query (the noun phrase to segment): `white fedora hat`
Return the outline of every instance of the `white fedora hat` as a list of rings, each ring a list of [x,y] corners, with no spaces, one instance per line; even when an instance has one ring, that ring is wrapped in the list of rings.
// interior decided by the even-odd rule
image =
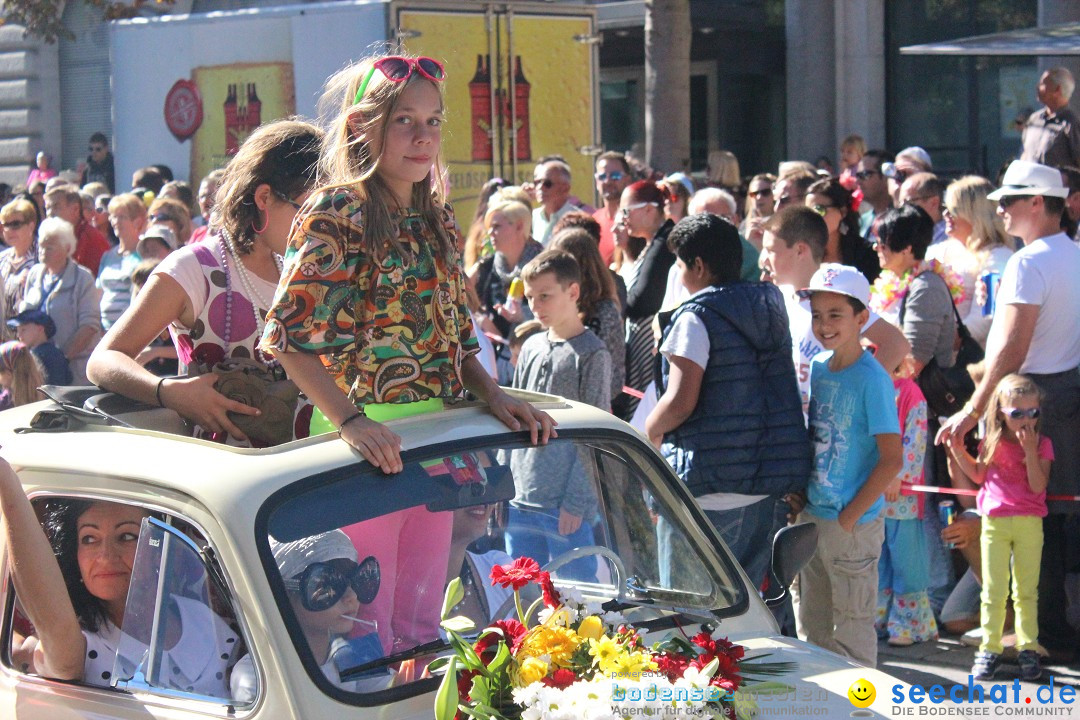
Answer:
[[[1017,160],[1010,164],[1003,177],[1001,187],[988,195],[989,200],[996,200],[1009,196],[1032,196],[1039,195],[1066,198],[1070,192],[1062,180],[1061,173],[1055,168],[1029,161]]]

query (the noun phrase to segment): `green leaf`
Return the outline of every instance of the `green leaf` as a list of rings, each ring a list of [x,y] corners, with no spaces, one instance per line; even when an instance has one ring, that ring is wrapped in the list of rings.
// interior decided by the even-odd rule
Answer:
[[[458,633],[466,633],[475,629],[475,622],[466,616],[457,616],[443,619],[440,624],[444,629]]]
[[[712,678],[717,671],[719,666],[719,659],[714,657],[702,670],[701,673],[707,677]]]
[[[437,691],[434,708],[436,720],[453,720],[458,708],[459,698],[457,686],[457,657],[451,657],[448,664],[447,671]]]
[[[499,643],[499,648],[495,657],[488,666],[488,670],[493,674],[497,674],[502,672],[511,659],[511,653],[507,643]]]
[[[448,665],[451,656],[445,656],[434,659],[431,663],[428,664],[427,668],[432,674]]]
[[[490,703],[491,699],[491,684],[489,680],[482,675],[478,675],[473,678],[469,697],[474,704],[481,704]]]
[[[446,620],[453,608],[461,602],[464,597],[464,589],[460,578],[455,577],[448,584],[444,594],[444,599],[440,619]]]
[[[535,600],[529,607],[525,613],[524,619],[522,623],[525,627],[529,627],[529,623],[540,605],[544,602],[542,597]]]
[[[454,649],[459,660],[470,670],[480,670],[485,667],[477,654],[471,645],[455,633],[449,633],[449,642]]]

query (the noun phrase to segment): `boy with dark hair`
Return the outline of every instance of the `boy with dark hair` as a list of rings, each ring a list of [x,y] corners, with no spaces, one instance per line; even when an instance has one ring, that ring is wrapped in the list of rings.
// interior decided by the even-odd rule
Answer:
[[[810,299],[814,333],[826,349],[812,363],[810,375],[810,425],[815,453],[806,509],[799,521],[816,523],[819,535],[817,552],[799,576],[798,635],[819,646],[848,656],[870,667],[876,667],[877,645],[875,622],[879,559],[884,538],[883,493],[904,467],[895,394],[891,377],[860,344],[860,330],[867,322],[870,293],[868,280],[855,268],[831,263],[822,265],[800,295]]]
[[[44,369],[46,382],[52,385],[70,385],[72,381],[72,373],[67,359],[51,340],[57,330],[55,324],[48,314],[40,310],[25,310],[7,321],[8,327],[15,330],[18,341],[29,347]]]
[[[557,395],[610,410],[611,357],[602,340],[582,324],[578,311],[581,272],[573,255],[552,249],[539,254],[522,269],[525,295],[534,315],[546,332],[534,333],[521,347],[513,378],[514,388]],[[594,544],[592,522],[597,506],[596,491],[572,444],[554,443],[550,446],[514,450],[510,462],[516,485],[516,495],[510,505],[506,533],[506,551],[514,557],[530,556],[542,565],[574,548]],[[567,577],[579,580],[596,580],[595,558],[582,558],[566,565]]]
[[[646,433],[688,487],[757,588],[763,582],[768,568],[772,535],[785,522],[790,509],[783,496],[805,489],[810,467],[810,453],[792,361],[791,340],[780,290],[771,284],[739,282],[743,248],[736,228],[716,215],[704,214],[686,217],[675,226],[668,238],[682,281],[691,295],[675,312],[663,334],[661,372],[658,381],[659,400],[646,422]],[[662,584],[681,573],[680,558],[688,555],[663,521],[657,526]]]

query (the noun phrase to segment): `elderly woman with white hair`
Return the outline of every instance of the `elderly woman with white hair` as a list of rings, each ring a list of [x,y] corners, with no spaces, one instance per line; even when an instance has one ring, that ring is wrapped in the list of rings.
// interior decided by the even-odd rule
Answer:
[[[48,314],[57,327],[53,341],[66,357],[72,370],[74,385],[87,384],[86,363],[101,332],[99,298],[93,274],[71,258],[77,243],[74,228],[70,223],[58,218],[46,218],[38,229],[38,263],[28,272],[25,293],[18,310],[40,310]]]

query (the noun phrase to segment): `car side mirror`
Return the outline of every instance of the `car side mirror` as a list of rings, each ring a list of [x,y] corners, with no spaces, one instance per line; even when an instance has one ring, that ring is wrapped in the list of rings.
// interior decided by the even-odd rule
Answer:
[[[816,552],[818,529],[814,523],[805,523],[785,527],[778,531],[773,540],[772,557],[772,571],[779,584],[778,595],[766,599],[767,606],[774,607],[780,604],[786,599],[790,585]]]

